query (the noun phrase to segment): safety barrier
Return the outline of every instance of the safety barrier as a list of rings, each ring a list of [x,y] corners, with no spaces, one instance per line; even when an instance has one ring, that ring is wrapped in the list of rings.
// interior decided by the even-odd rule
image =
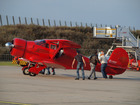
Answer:
[[[0,61],[12,61],[12,60],[14,57],[9,54],[3,54],[1,55],[0,56]]]

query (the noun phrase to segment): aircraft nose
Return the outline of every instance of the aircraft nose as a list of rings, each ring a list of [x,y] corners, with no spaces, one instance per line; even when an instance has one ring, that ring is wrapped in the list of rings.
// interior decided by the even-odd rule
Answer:
[[[14,46],[11,42],[7,42],[5,45],[6,48],[10,49],[14,47]]]

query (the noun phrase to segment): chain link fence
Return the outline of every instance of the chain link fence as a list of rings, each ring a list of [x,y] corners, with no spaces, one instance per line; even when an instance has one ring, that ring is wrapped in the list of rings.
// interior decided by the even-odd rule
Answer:
[[[14,57],[9,54],[3,54],[1,55],[0,56],[0,61],[12,61],[12,60]]]

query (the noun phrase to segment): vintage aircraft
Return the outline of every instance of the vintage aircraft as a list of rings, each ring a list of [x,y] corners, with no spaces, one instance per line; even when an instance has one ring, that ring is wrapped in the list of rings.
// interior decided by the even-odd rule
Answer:
[[[66,69],[76,69],[76,63],[75,63],[73,68],[72,67],[71,65],[73,60],[76,55],[76,49],[81,48],[81,46],[71,41],[63,39],[47,39],[31,41],[27,41],[23,39],[18,38],[14,38],[16,39],[13,39],[12,43],[9,42],[4,45],[9,48],[10,48],[10,52],[12,56],[20,58],[22,58],[22,60],[29,61],[28,66],[24,66],[22,69],[24,74],[28,75],[33,76],[37,75],[41,70],[47,67],[60,68]],[[113,76],[111,75],[122,74],[127,68],[128,62],[129,60],[127,52],[124,49],[120,48],[116,48],[112,53],[108,61],[108,65],[106,69],[107,74]],[[89,59],[90,58],[84,57],[86,63],[86,67],[83,68],[86,70],[90,70],[90,66]],[[100,69],[101,65],[102,64],[98,63],[95,70],[100,72],[101,71]]]

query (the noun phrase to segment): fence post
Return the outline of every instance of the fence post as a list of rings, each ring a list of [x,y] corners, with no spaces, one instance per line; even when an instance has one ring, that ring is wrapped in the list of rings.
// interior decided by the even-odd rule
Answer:
[[[45,26],[44,18],[43,20],[42,18],[43,26]]]
[[[87,28],[87,24],[86,22],[86,26]]]
[[[56,28],[56,21],[54,19],[54,25]]]
[[[27,26],[27,20],[25,16],[25,23]]]
[[[82,22],[81,23],[81,27],[83,27]]]
[[[91,27],[93,27],[92,23],[91,22]]]
[[[2,18],[0,14],[0,19],[1,27],[3,25],[2,20]]]
[[[61,27],[61,20],[59,20],[59,23]]]
[[[102,28],[102,23],[101,26]]]
[[[115,30],[116,28],[115,34],[116,32],[116,39],[118,35],[118,28],[116,24],[115,26]]]
[[[65,22],[65,26],[67,26],[66,20]]]
[[[129,26],[129,30],[133,31],[132,30],[132,27]]]
[[[70,20],[70,25],[72,28],[72,22]]]
[[[50,27],[51,26],[50,21],[50,19],[48,19],[48,23]]]
[[[33,24],[33,19],[31,17],[31,24]]]
[[[78,22],[75,22],[76,28],[78,26],[77,23]]]
[[[135,27],[133,27],[133,31],[135,31]]]
[[[37,17],[37,25],[39,25],[39,21]]]
[[[8,16],[6,14],[7,25],[9,25]]]
[[[21,24],[21,18],[19,16],[19,24]]]
[[[96,26],[97,27],[98,27],[97,23]]]
[[[15,23],[14,16],[12,16],[13,21],[13,25],[15,25]]]

